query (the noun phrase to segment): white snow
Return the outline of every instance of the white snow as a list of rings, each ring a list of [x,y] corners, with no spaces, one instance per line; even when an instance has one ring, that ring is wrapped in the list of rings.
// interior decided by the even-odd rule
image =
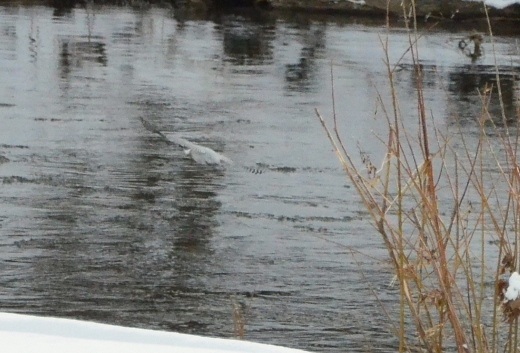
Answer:
[[[483,2],[488,6],[493,7],[497,9],[503,9],[511,5],[516,4],[520,4],[520,0],[464,0],[466,1],[479,2]],[[365,0],[346,0],[355,4],[363,5],[365,4]],[[337,0],[334,2],[338,2]]]
[[[510,301],[511,300],[516,300],[518,297],[520,293],[520,277],[519,273],[515,271],[510,276],[508,282],[508,287],[504,295],[506,300]]]
[[[520,4],[520,0],[466,0],[464,1],[479,2],[483,2],[488,6],[498,9],[503,9],[509,6],[516,4]],[[365,0],[346,0],[348,1],[357,4],[365,4]]]
[[[488,6],[493,7],[497,9],[503,9],[511,5],[516,4],[520,4],[520,0],[484,0],[484,3]],[[470,1],[479,1],[480,3],[480,0],[467,0]]]
[[[232,353],[236,352],[245,353],[304,353],[305,351],[276,346],[236,340],[213,338],[168,332],[123,327],[75,320],[6,313],[0,313],[0,339],[2,353],[93,353],[117,353],[121,352],[128,353]]]

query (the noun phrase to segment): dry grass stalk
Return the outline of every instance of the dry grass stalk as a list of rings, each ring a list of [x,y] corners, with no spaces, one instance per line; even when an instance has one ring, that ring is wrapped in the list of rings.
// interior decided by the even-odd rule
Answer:
[[[233,299],[232,304],[232,311],[234,331],[234,337],[240,339],[244,339],[246,332],[246,328],[245,308],[243,304],[238,302]]]

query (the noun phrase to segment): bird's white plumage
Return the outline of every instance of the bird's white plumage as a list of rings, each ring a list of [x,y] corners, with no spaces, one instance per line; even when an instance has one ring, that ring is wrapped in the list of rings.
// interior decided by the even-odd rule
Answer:
[[[196,144],[185,139],[174,135],[168,136],[164,134],[153,124],[141,117],[139,117],[144,127],[149,131],[157,134],[163,138],[167,143],[177,145],[183,148],[186,155],[192,158],[196,163],[210,165],[233,164],[232,160],[225,156],[207,147]]]

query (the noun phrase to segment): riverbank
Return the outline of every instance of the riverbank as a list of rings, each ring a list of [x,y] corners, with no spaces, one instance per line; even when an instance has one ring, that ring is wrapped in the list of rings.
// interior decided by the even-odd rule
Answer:
[[[393,17],[402,17],[404,13],[411,13],[411,1],[393,0],[369,0],[352,2],[345,0],[271,0],[270,3],[274,9],[287,10],[295,10],[299,11],[356,14],[368,16],[386,16],[387,10]],[[465,20],[486,17],[486,13],[482,2],[474,1],[450,0],[437,1],[429,0],[425,0],[416,2],[416,15],[428,19]],[[520,19],[520,4],[517,3],[503,8],[499,8],[488,6],[488,12],[491,18],[497,18]]]
[[[388,12],[392,17],[403,17],[404,13],[411,14],[411,0],[303,0],[89,0],[4,0],[0,0],[0,4],[15,5],[45,5],[63,8],[71,8],[77,6],[83,6],[88,2],[100,5],[108,4],[113,5],[121,5],[137,7],[146,7],[151,4],[188,9],[189,11],[206,12],[218,11],[223,8],[248,7],[255,8],[259,11],[278,11],[287,12],[314,13],[385,18]],[[426,21],[430,19],[451,21],[481,19],[487,17],[483,2],[479,1],[447,0],[422,0],[415,3],[415,11],[417,15]],[[491,18],[496,19],[520,20],[520,0],[486,0],[488,13]]]

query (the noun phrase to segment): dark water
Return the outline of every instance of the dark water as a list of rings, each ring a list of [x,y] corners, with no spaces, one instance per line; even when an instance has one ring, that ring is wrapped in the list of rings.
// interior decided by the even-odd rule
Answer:
[[[4,157],[0,166],[0,309],[7,311],[85,319],[102,322],[223,337],[233,337],[233,309],[238,308],[246,323],[246,339],[323,352],[389,351],[396,347],[389,320],[384,317],[380,302],[391,312],[396,306],[397,288],[390,285],[392,276],[381,241],[370,226],[368,216],[345,177],[313,112],[317,106],[327,118],[331,113],[330,66],[333,62],[337,110],[345,142],[355,151],[361,149],[379,161],[383,150],[375,136],[384,132],[376,91],[389,100],[380,38],[386,34],[383,24],[363,24],[347,21],[225,15],[208,20],[181,18],[171,10],[152,8],[144,10],[108,7],[76,9],[60,14],[47,7],[0,7],[0,155]],[[438,125],[449,131],[456,122],[470,133],[478,131],[473,117],[479,110],[478,90],[496,82],[490,44],[485,44],[485,56],[474,64],[456,48],[458,41],[468,33],[437,29],[420,40],[427,101]],[[142,115],[163,129],[226,153],[237,165],[225,170],[199,166],[143,128],[138,119]],[[495,48],[501,71],[506,110],[511,116],[518,109],[520,60],[515,37],[497,36]],[[396,74],[404,117],[415,125],[414,77],[410,60],[405,58]],[[390,33],[392,63],[397,61],[409,44],[406,32],[397,28]],[[239,166],[264,170],[255,176]],[[499,109],[493,100],[490,109]]]

